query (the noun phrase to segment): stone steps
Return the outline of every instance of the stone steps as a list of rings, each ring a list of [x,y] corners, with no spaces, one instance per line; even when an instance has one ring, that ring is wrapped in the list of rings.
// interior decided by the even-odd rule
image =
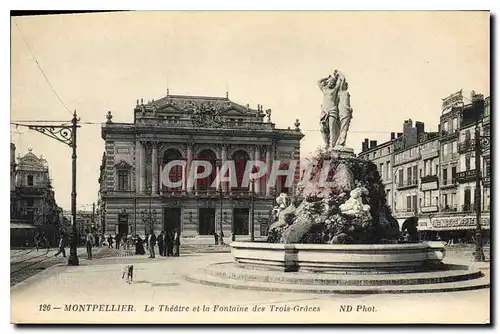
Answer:
[[[481,278],[484,275],[478,270],[469,270],[464,266],[454,266],[453,270],[445,270],[428,272],[424,272],[389,274],[351,274],[333,273],[329,274],[323,273],[299,272],[285,273],[278,271],[252,269],[250,268],[243,268],[231,262],[221,263],[213,264],[201,269],[208,276],[213,276],[224,279],[233,279],[243,281],[254,281],[266,283],[294,284],[307,285],[327,285],[356,286],[370,286],[403,285],[438,284],[452,282],[464,281]]]
[[[293,272],[287,273],[273,270],[243,267],[234,262],[222,262],[209,265],[184,276],[185,280],[194,283],[218,287],[259,291],[288,292],[322,294],[362,294],[401,293],[426,293],[459,291],[490,288],[490,277],[489,270],[466,265],[448,263],[443,269],[425,272],[378,274],[353,274],[335,273]]]
[[[193,274],[184,275],[184,279],[189,282],[211,286],[238,289],[259,291],[284,292],[322,294],[389,294],[412,293],[428,293],[447,292],[473,290],[485,288],[489,288],[490,284],[489,276],[487,275],[474,279],[443,283],[418,284],[408,285],[384,285],[380,286],[368,285],[324,285],[283,283],[252,281],[246,281],[238,279],[224,278],[207,274],[204,270],[200,270]]]

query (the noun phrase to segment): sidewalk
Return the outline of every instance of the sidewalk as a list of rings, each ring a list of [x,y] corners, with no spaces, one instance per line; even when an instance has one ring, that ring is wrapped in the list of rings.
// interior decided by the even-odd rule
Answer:
[[[80,267],[55,266],[11,288],[12,310],[12,321],[82,323],[188,323],[275,322],[298,323],[308,322],[329,323],[382,323],[403,321],[412,323],[421,321],[428,322],[487,322],[489,318],[489,289],[449,293],[392,295],[323,295],[250,291],[213,287],[191,283],[183,279],[183,275],[197,270],[211,263],[233,261],[230,254],[186,254],[176,257],[149,259],[145,256],[132,256],[125,258],[106,258],[90,261],[82,258]],[[109,311],[116,304],[132,305],[133,312],[65,311],[65,304],[108,304]],[[339,313],[340,305],[370,305],[376,307],[377,312],[359,313]],[[134,282],[130,285],[120,278],[125,264],[134,264]],[[248,312],[229,312],[213,309],[217,306],[250,307]],[[293,308],[296,304],[300,308],[316,308],[318,311],[286,311],[287,307]],[[160,305],[166,304],[175,307],[168,311],[159,311]],[[51,305],[51,311],[39,311],[40,304]],[[266,308],[266,312],[251,311],[255,305]],[[193,311],[194,306],[207,307],[207,312]],[[283,307],[285,311],[270,311],[271,305]],[[155,308],[154,312],[145,312],[146,306]],[[445,312],[452,304],[454,312]],[[191,309],[179,311],[182,307]],[[473,304],[475,312],[470,312]]]

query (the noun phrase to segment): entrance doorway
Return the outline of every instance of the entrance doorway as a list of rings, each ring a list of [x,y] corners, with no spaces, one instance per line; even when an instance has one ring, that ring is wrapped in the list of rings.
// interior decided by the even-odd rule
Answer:
[[[180,229],[181,215],[181,208],[164,208],[163,223],[163,229],[167,232],[171,232],[176,228]]]
[[[200,208],[199,211],[199,232],[198,230],[199,235],[213,235],[215,231],[215,209],[213,208]]]
[[[234,231],[235,235],[249,235],[249,209],[247,208],[237,208],[233,209],[233,215]]]
[[[118,234],[122,235],[128,235],[129,231],[128,230],[128,214],[119,214],[118,219]]]

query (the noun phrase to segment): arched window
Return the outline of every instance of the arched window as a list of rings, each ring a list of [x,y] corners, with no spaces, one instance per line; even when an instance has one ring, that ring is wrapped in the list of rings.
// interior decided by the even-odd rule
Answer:
[[[233,191],[249,191],[249,187],[248,185],[245,187],[241,187],[247,162],[250,158],[247,152],[243,150],[239,150],[235,152],[234,152],[232,156],[233,162],[234,160],[236,174],[237,186],[230,189]]]
[[[182,160],[182,154],[176,149],[171,148],[164,152],[163,160],[162,171],[165,165],[171,161]],[[182,173],[183,169],[181,165],[175,165],[170,169],[169,174],[169,180],[172,182],[179,182],[182,178]],[[164,185],[163,182],[164,177],[162,172],[160,179],[162,183],[162,188],[164,192],[178,192],[182,191],[182,187],[171,188]]]
[[[217,172],[216,161],[217,160],[216,155],[212,150],[208,149],[203,149],[198,155],[197,159],[210,162],[212,168],[210,175],[204,178],[197,180],[197,186],[198,191],[208,191],[216,177]],[[204,167],[200,166],[197,171],[198,175],[204,171]]]

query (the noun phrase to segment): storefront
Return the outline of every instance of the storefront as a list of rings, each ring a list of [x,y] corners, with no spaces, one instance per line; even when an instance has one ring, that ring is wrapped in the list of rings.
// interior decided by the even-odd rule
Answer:
[[[418,228],[421,234],[421,238],[424,240],[436,240],[451,241],[454,243],[474,243],[476,228],[476,216],[466,215],[468,216],[438,217],[431,217],[433,216],[419,218],[419,223]],[[484,243],[489,243],[490,237],[490,219],[489,215],[481,216],[481,226],[483,233],[483,239]]]

